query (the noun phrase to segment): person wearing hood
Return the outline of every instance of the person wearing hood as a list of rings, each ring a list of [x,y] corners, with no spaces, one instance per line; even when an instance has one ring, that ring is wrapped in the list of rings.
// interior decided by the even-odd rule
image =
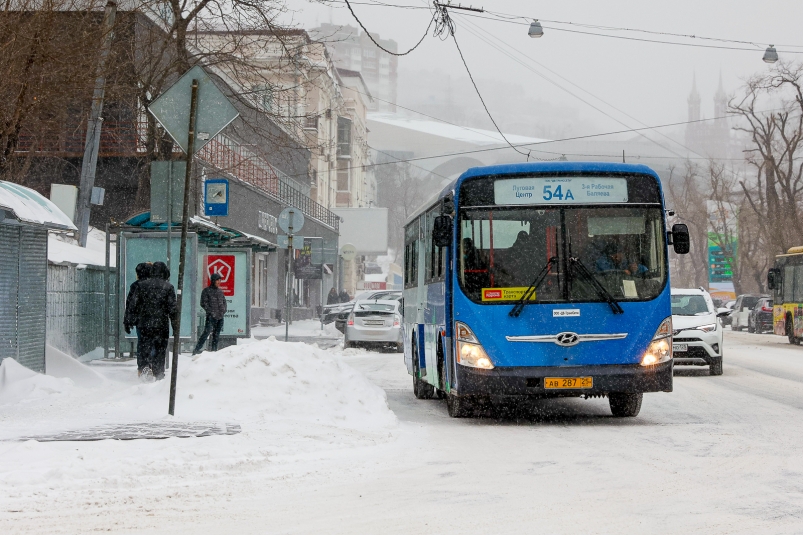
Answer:
[[[339,296],[341,304],[342,303],[346,303],[350,301],[351,299],[348,293],[344,288],[340,293]]]
[[[336,304],[339,302],[339,296],[337,290],[333,287],[332,287],[329,292],[327,296],[327,305]]]
[[[140,283],[151,276],[152,268],[153,264],[149,262],[138,264],[135,269],[137,280],[131,284],[126,300],[124,319],[124,331],[130,335],[132,327],[137,329],[137,358],[138,368],[141,369],[144,365],[144,356],[142,352],[141,335],[138,327],[139,321],[134,306],[139,300],[138,292],[140,291]]]
[[[195,355],[201,352],[208,338],[211,333],[210,347],[210,351],[217,351],[218,347],[219,335],[223,327],[224,320],[224,316],[227,311],[227,302],[223,291],[219,286],[222,276],[218,273],[213,273],[210,277],[210,285],[202,291],[200,304],[206,313],[205,325],[204,329],[192,354]]]
[[[139,375],[144,380],[148,380],[152,377],[158,380],[164,377],[166,355],[171,325],[175,325],[177,311],[176,294],[174,287],[169,281],[170,272],[166,264],[162,262],[155,262],[152,269],[151,277],[139,283],[137,292],[134,297],[133,312],[138,319],[137,327],[140,334],[140,350],[143,357],[142,362],[138,361]]]

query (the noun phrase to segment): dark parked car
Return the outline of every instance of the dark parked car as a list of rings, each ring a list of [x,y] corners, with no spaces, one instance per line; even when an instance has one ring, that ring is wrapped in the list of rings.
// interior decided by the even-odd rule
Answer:
[[[735,331],[738,330],[743,330],[747,328],[748,318],[752,310],[761,298],[770,298],[766,295],[744,294],[738,296],[733,310],[730,315],[731,323],[731,329]]]
[[[771,298],[761,298],[751,310],[748,319],[748,332],[753,333],[755,332],[760,333],[768,331],[773,332],[773,302]]]

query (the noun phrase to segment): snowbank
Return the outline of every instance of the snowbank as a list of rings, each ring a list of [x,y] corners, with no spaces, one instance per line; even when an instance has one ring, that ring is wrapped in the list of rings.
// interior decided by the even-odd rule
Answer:
[[[387,406],[385,392],[343,361],[338,354],[300,343],[286,343],[270,339],[179,359],[175,418],[167,415],[169,379],[147,384],[137,382],[135,362],[83,364],[52,348],[48,350],[48,371],[61,377],[37,374],[6,358],[0,370],[0,494],[56,484],[63,489],[129,488],[163,484],[169,479],[191,478],[196,480],[249,475],[258,468],[269,478],[287,478],[309,469],[309,463],[391,440],[398,422]],[[159,440],[76,442],[18,442],[16,438],[87,429],[106,424],[162,423],[178,421],[240,424],[243,432],[237,435]]]

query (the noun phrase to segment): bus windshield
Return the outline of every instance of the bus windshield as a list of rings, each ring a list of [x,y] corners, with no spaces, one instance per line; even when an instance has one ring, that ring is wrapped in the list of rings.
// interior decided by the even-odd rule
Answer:
[[[619,206],[586,206],[464,207],[459,212],[459,239],[458,280],[463,291],[474,302],[485,304],[504,302],[512,303],[519,299],[552,259],[545,277],[538,287],[533,301],[544,303],[605,301],[593,282],[579,271],[587,271],[617,301],[641,301],[655,299],[663,289],[667,281],[663,212],[660,207]]]

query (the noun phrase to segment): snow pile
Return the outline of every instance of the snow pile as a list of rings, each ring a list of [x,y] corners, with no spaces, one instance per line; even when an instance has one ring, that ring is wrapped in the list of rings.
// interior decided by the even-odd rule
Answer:
[[[30,370],[9,357],[0,362],[0,406],[18,403],[28,403],[34,400],[46,398],[55,395],[61,395],[73,389],[74,383],[70,378],[58,378],[40,374]]]
[[[27,222],[75,230],[76,228],[72,221],[51,201],[32,189],[11,182],[0,181],[0,206],[12,210],[19,220]]]
[[[48,260],[52,263],[69,263],[83,265],[105,266],[105,233],[98,229],[90,227],[86,247],[80,247],[73,233],[50,232],[48,238]],[[111,242],[110,261],[111,268],[116,265],[116,244]]]
[[[45,353],[46,361],[46,371],[48,376],[63,378],[67,378],[73,381],[77,386],[90,388],[104,385],[108,381],[101,374],[65,353],[47,344]]]
[[[206,352],[179,364],[176,416],[183,419],[222,420],[243,423],[258,423],[280,419],[314,422],[339,427],[368,429],[393,425],[396,418],[387,406],[385,392],[338,358],[323,350],[301,343],[285,343],[270,339],[244,345],[232,346],[214,353]],[[169,390],[169,380],[135,387],[130,392],[132,398],[153,399],[165,400]]]

